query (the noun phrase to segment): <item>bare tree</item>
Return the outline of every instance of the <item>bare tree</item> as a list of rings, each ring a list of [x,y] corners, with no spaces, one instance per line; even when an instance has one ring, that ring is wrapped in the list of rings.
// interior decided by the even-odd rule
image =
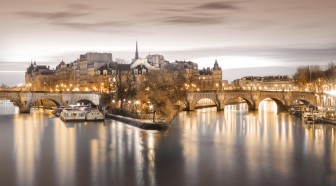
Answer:
[[[136,92],[135,79],[134,74],[131,73],[130,66],[124,59],[118,58],[115,60],[115,64],[113,64],[112,77],[113,86],[115,90],[114,94],[115,94],[116,98],[120,101],[120,108],[123,108],[125,100],[134,99],[136,94]]]
[[[293,77],[294,81],[295,84],[302,90],[309,87],[310,91],[313,91],[313,87],[316,90],[320,90],[322,85],[321,81],[322,82],[324,82],[326,78],[326,71],[323,71],[319,65],[315,65],[311,66],[302,66],[298,67]]]
[[[152,110],[153,114],[153,121],[155,121],[155,114],[157,113],[163,117],[167,117],[173,110],[173,104],[184,96],[185,96],[185,90],[183,89],[183,85],[184,81],[179,75],[170,71],[159,70],[157,71],[151,71],[144,75],[144,77],[140,83],[138,87],[138,99],[145,105],[144,112],[148,111],[148,108]]]

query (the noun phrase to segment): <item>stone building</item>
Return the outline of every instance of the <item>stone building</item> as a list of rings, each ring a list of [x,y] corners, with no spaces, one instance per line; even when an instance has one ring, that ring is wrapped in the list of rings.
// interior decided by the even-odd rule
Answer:
[[[31,63],[27,70],[25,74],[25,79],[26,89],[29,90],[37,91],[41,90],[48,91],[52,88],[53,83],[55,79],[54,74],[55,74],[54,70],[51,70],[49,66],[43,65],[36,65],[36,62],[32,63]]]
[[[70,77],[72,73],[71,72],[72,68],[69,66],[73,64],[67,64],[62,60],[59,65],[56,66],[55,73],[54,78],[55,76],[55,80],[53,84],[55,90],[61,90],[63,91],[72,89],[72,87],[74,83],[72,78]]]
[[[51,70],[47,66],[32,64],[27,68],[26,77],[26,84],[32,90],[68,91],[89,91],[112,92],[115,90],[116,76],[122,75],[130,79],[135,80],[135,88],[137,84],[145,74],[152,70],[167,70],[182,74],[185,81],[185,89],[196,91],[199,90],[221,90],[223,85],[222,76],[222,71],[216,59],[213,68],[205,68],[201,70],[198,69],[198,64],[190,61],[177,61],[170,63],[161,55],[157,54],[152,55],[148,55],[143,59],[139,57],[137,41],[136,46],[135,56],[131,64],[118,64],[117,62],[113,62],[111,53],[103,53],[89,52],[80,56],[77,60],[68,64],[63,61],[63,60],[57,65],[55,70]]]
[[[230,84],[231,89],[253,90],[276,91],[292,91],[297,90],[297,88],[294,84],[292,79],[288,76],[283,76],[277,75],[279,76],[263,76],[265,77],[257,76],[247,76],[240,79],[238,79],[234,81]]]
[[[211,67],[205,68],[204,68],[201,70],[199,70],[199,86],[200,90],[222,90],[223,86],[222,75],[222,71],[218,64],[217,60],[216,59],[214,65],[212,69],[209,68]]]
[[[147,61],[150,65],[155,67],[156,68],[162,69],[167,65],[169,64],[169,61],[165,60],[163,55],[155,54],[153,55],[147,55],[146,57]]]
[[[80,90],[88,90],[92,89],[92,87],[96,86],[95,75],[95,71],[96,71],[102,66],[108,63],[112,63],[112,54],[110,53],[90,53],[92,52],[81,55],[80,54],[79,63],[79,75],[76,76],[79,77],[79,85],[76,86],[78,86]]]
[[[165,67],[177,73],[182,73],[185,83],[185,88],[188,90],[192,90],[194,91],[199,90],[199,75],[198,64],[191,61],[176,61],[172,63],[171,63]]]

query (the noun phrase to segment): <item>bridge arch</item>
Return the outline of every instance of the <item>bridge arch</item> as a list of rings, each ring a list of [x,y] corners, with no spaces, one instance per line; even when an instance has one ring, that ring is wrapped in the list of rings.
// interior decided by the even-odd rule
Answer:
[[[281,111],[285,111],[286,109],[286,103],[282,100],[277,98],[271,97],[269,98],[263,98],[258,101],[258,103],[256,103],[256,109],[260,110],[259,109],[260,104],[264,101],[271,100],[275,102],[277,106],[277,110],[278,112]]]
[[[220,107],[219,109],[219,102],[217,101],[216,96],[215,94],[205,94],[203,95],[199,95],[195,97],[192,97],[194,98],[190,101],[187,101],[187,109],[190,110],[194,110],[196,106],[196,105],[200,100],[204,99],[208,99],[212,101],[213,101],[219,111]]]
[[[1,97],[0,99],[3,100],[8,100],[14,104],[12,105],[19,107],[19,109],[21,105],[21,101],[17,99],[9,97]]]
[[[307,100],[303,99],[294,99],[296,100],[292,100],[290,104],[292,105],[296,104],[300,104],[301,103],[307,105],[311,104],[311,102]]]
[[[197,102],[195,102],[195,108],[199,108],[211,106],[211,107],[214,106],[218,107],[217,99],[215,102],[213,99],[209,98],[201,98],[200,100],[199,98]]]
[[[61,102],[56,100],[57,99],[49,98],[35,98],[31,100],[29,100],[31,101],[26,104],[26,108],[25,108],[29,113],[30,109],[34,106],[34,104],[39,102],[40,101],[41,101],[43,105],[40,105],[43,107],[47,106],[43,104],[46,104],[42,102],[44,101],[42,100],[47,100],[51,102],[57,107],[61,106],[62,104]],[[48,106],[52,107],[51,105],[46,105]]]
[[[14,98],[8,97],[2,97],[4,98],[0,98],[2,100],[8,100],[14,104],[14,105],[19,106],[20,106],[20,100]]]
[[[48,100],[52,102],[57,106],[61,106],[62,105],[59,100],[58,102],[56,99],[48,98],[42,98],[38,99],[40,98],[34,98],[36,99],[32,99],[31,102],[32,103],[36,102],[40,100]]]
[[[13,103],[13,105],[18,107],[19,108],[19,112],[21,112],[25,110],[24,106],[25,102],[22,102],[20,98],[17,93],[18,92],[0,92],[0,99],[3,100],[8,100]]]
[[[92,100],[86,99],[79,99],[75,101],[74,100],[74,104],[78,104],[78,103],[82,105],[87,105],[96,106],[96,105]]]
[[[231,97],[227,99],[224,101],[224,105],[226,105],[238,103],[244,101],[245,101],[245,102],[248,106],[248,110],[253,110],[255,109],[252,101],[249,99],[243,96],[238,96],[236,97]]]

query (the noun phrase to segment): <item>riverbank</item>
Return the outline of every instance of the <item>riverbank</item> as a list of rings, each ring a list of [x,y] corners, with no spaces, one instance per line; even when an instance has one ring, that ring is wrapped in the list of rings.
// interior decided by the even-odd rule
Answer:
[[[125,124],[129,125],[143,129],[148,130],[163,130],[168,129],[168,125],[166,125],[163,121],[155,122],[154,122],[150,120],[136,119],[112,114],[109,113],[105,114],[106,117],[107,118],[119,121],[124,123]]]

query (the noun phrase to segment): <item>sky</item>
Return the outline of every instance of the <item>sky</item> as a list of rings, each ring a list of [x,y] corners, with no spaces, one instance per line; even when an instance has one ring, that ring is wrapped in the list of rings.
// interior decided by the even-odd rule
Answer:
[[[88,52],[111,52],[114,58],[122,58],[129,62],[134,57],[135,41],[138,41],[140,56],[144,58],[149,54],[162,54],[168,61],[182,60],[198,62],[200,68],[212,67],[216,58],[223,71],[223,79],[231,81],[235,79],[250,75],[292,75],[298,66],[307,65],[319,65],[324,66],[332,61],[336,62],[336,0],[231,0],[225,1],[213,0],[59,0],[55,1],[47,0],[12,0],[0,2],[0,84],[16,85],[24,82],[24,72],[32,60],[39,64],[45,64],[53,67],[63,60],[68,63],[77,59],[79,55]]]

